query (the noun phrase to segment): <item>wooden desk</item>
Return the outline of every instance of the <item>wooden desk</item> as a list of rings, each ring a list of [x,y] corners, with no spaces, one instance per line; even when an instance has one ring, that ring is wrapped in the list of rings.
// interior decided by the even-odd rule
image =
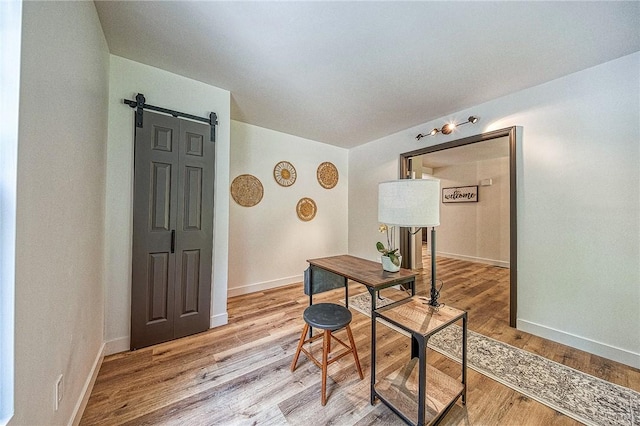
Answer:
[[[397,285],[411,285],[411,295],[415,296],[416,287],[415,282],[416,272],[402,268],[397,272],[388,272],[383,270],[380,263],[348,255],[341,255],[329,257],[306,260],[310,264],[309,273],[309,298],[310,306],[313,302],[313,277],[314,271],[319,269],[330,272],[344,278],[345,296],[345,305],[348,309],[348,286],[347,280],[351,280],[361,284],[365,285],[370,294],[371,304],[371,335],[373,341],[375,334],[375,319],[374,312],[376,308],[376,301],[380,290]],[[374,396],[375,352],[371,351],[371,403],[374,403]],[[310,327],[309,336],[313,333]]]
[[[383,270],[381,264],[376,262],[348,255],[340,255],[336,256],[306,260],[310,265],[310,276],[309,278],[310,286],[313,286],[313,273],[315,268],[317,268],[334,273],[345,278],[344,283],[345,289],[346,305],[348,308],[348,291],[347,280],[351,280],[357,282],[366,286],[371,296],[371,311],[375,310],[376,306],[377,292],[385,288],[397,285],[410,285],[412,292],[412,296],[415,295],[415,278],[418,274],[408,269],[401,269],[397,272],[388,272]],[[309,291],[310,305],[313,301],[313,290]]]

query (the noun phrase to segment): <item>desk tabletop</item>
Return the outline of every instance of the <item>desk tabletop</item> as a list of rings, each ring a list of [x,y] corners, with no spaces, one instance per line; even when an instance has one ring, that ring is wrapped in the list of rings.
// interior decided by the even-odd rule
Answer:
[[[306,260],[310,265],[318,267],[340,275],[369,287],[387,287],[396,283],[400,284],[415,280],[417,273],[410,270],[401,268],[398,272],[388,272],[383,270],[381,264],[376,262],[348,255],[339,255],[335,256]]]
[[[381,317],[392,321],[411,331],[421,334],[424,336],[430,335],[465,316],[466,312],[446,305],[435,309],[428,305],[428,298],[420,296],[414,296],[409,298],[385,307],[379,308],[376,312]]]

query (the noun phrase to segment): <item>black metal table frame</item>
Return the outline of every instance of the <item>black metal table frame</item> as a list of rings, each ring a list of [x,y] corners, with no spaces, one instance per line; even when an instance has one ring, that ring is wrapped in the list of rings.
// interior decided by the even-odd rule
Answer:
[[[313,303],[313,280],[312,276],[314,268],[322,269],[326,271],[331,272],[337,275],[341,275],[344,279],[345,295],[345,304],[348,309],[348,283],[349,279],[359,284],[364,285],[372,296],[372,311],[376,308],[375,293],[381,290],[398,285],[410,284],[412,293],[411,296],[415,296],[415,277],[410,277],[404,280],[396,281],[383,286],[373,287],[361,282],[356,279],[347,277],[335,272],[313,264],[311,269],[309,303],[311,306]]]
[[[418,421],[417,425],[423,425],[425,416],[426,386],[427,346],[430,337],[434,334],[462,319],[462,360],[461,364],[462,370],[462,377],[461,381],[463,388],[461,395],[453,399],[443,411],[434,419],[433,424],[435,424],[442,419],[454,405],[458,397],[461,397],[463,405],[466,404],[467,378],[466,379],[467,361],[467,326],[468,316],[466,311],[453,319],[429,332],[427,335],[423,335],[379,314],[374,310],[372,310],[371,367],[371,394],[370,404],[374,405],[376,396],[378,398],[409,425],[414,424],[388,401],[375,391],[375,346],[376,320],[379,316],[386,321],[410,333],[411,333],[412,347],[411,359],[418,357],[419,368],[418,405]],[[401,300],[389,306],[399,304],[404,301]]]

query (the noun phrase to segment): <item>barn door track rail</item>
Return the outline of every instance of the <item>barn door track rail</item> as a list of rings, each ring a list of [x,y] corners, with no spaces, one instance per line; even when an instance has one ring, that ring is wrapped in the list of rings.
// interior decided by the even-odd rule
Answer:
[[[213,112],[209,113],[209,118],[201,117],[164,108],[145,103],[145,98],[143,94],[138,93],[134,102],[133,100],[124,99],[124,103],[128,105],[132,108],[137,108],[135,117],[136,127],[143,128],[143,110],[146,109],[171,115],[174,117],[181,117],[196,121],[207,123],[211,126],[211,142],[215,142],[215,129],[218,123],[217,118],[217,114]]]

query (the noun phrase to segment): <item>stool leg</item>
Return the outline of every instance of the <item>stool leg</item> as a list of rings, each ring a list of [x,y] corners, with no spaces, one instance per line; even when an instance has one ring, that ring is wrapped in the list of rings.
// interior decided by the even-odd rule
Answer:
[[[309,324],[305,323],[297,348],[293,361],[291,365],[291,372],[295,371],[297,361],[303,345],[305,340],[305,336],[309,328]]]
[[[360,380],[364,378],[362,370],[360,365],[359,360],[357,353],[356,347],[352,333],[349,324],[348,326],[347,324],[346,329],[350,343],[355,362],[360,378]]]
[[[326,395],[326,386],[327,366],[328,360],[329,344],[331,337],[331,330],[324,330],[323,343],[323,348],[322,371],[322,405],[325,406],[327,398]]]

